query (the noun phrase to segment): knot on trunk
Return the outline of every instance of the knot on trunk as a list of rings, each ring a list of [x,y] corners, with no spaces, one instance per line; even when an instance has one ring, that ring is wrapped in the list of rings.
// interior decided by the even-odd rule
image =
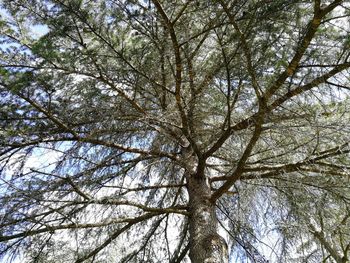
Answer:
[[[228,261],[228,250],[227,245],[224,239],[220,235],[216,234],[211,234],[202,239],[201,242],[197,245],[201,248],[197,247],[196,252],[198,252],[194,255],[191,257],[196,259],[195,262],[212,263],[227,263]]]
[[[211,263],[218,262],[225,262],[226,257],[228,248],[226,242],[223,237],[217,234],[213,234],[208,236],[203,240],[203,244],[202,245],[206,252],[207,251],[211,256],[204,262],[213,262]],[[212,261],[207,261],[207,260],[211,260]]]

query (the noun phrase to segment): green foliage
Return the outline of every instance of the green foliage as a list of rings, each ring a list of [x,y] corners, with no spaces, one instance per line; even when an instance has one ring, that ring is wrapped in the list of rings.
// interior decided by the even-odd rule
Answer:
[[[208,182],[208,194],[202,198],[215,209],[220,228],[229,246],[231,262],[326,262],[328,256],[336,261],[349,254],[349,137],[350,106],[349,99],[350,40],[347,26],[342,26],[349,18],[349,2],[339,1],[318,8],[316,3],[301,0],[275,1],[171,1],[77,0],[71,1],[3,0],[0,7],[7,13],[0,22],[0,256],[21,255],[28,262],[190,262],[188,250],[193,250],[193,216],[189,206],[194,203],[188,193],[191,179]],[[36,25],[46,28],[35,37]]]

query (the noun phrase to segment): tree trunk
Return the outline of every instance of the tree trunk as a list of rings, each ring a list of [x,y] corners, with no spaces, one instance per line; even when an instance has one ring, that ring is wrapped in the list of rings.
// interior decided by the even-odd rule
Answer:
[[[215,204],[210,202],[210,188],[206,182],[204,176],[198,177],[193,176],[189,178],[188,183],[190,222],[190,251],[189,255],[192,263],[228,263],[228,253],[226,241],[217,233],[217,227],[218,223],[215,211]]]

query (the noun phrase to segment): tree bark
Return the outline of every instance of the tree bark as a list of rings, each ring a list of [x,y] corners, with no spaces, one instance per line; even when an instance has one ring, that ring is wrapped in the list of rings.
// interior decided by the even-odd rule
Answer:
[[[188,179],[189,206],[190,218],[189,216],[190,247],[190,251],[189,255],[192,263],[228,263],[228,251],[226,241],[217,232],[218,222],[215,211],[215,204],[209,201],[211,193],[210,188],[206,181],[204,176],[193,176]]]

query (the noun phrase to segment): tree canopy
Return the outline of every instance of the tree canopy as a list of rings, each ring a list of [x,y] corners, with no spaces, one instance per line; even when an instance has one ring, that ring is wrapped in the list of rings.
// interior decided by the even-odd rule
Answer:
[[[193,262],[348,262],[350,255],[350,98],[350,2],[343,0],[262,0],[163,0],[2,0],[0,6],[0,260],[28,262]]]

